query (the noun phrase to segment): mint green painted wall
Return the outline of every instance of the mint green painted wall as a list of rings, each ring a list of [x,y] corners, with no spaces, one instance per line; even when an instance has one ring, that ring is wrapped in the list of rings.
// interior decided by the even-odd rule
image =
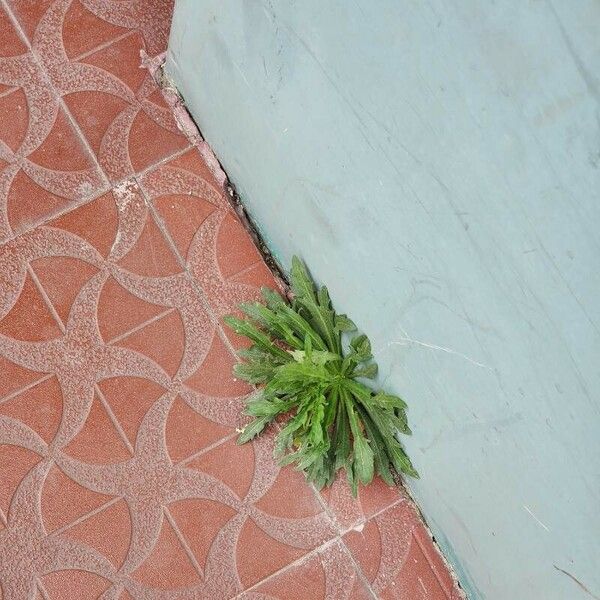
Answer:
[[[167,67],[204,133],[281,262],[287,266],[293,253],[301,254],[319,279],[328,283],[337,306],[351,314],[372,339],[381,368],[381,381],[408,399],[414,436],[406,443],[423,479],[409,485],[472,598],[492,600],[586,600],[600,596],[600,5],[597,0],[410,1],[405,0],[177,0]],[[588,588],[590,594],[558,569],[566,571]]]

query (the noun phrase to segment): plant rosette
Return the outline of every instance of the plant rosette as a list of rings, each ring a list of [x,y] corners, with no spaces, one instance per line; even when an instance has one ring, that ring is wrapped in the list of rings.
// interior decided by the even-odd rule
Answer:
[[[303,262],[294,256],[291,271],[292,303],[288,304],[279,294],[268,288],[262,288],[264,303],[244,303],[239,306],[247,318],[225,317],[225,321],[236,333],[252,340],[252,346],[237,353],[243,361],[235,365],[234,372],[237,377],[260,387],[248,398],[246,412],[254,418],[243,430],[238,439],[238,443],[245,443],[261,433],[267,425],[281,415],[289,417],[277,435],[274,453],[282,465],[294,463],[318,489],[333,482],[338,470],[345,469],[353,494],[357,493],[358,483],[369,484],[377,472],[388,485],[394,484],[393,471],[414,477],[418,475],[398,438],[398,434],[411,434],[406,415],[407,405],[400,397],[373,389],[364,383],[364,379],[375,379],[378,365],[373,361],[370,342],[366,335],[356,333],[356,325],[345,315],[335,313],[326,286],[317,289]],[[346,345],[344,334],[352,335]]]

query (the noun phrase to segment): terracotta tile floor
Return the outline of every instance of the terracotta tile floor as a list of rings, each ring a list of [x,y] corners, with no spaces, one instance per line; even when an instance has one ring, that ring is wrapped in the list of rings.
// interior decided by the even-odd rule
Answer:
[[[295,470],[277,468],[271,457],[271,437],[240,447],[233,441],[247,387],[231,377],[235,346],[243,342],[221,328],[219,319],[241,301],[256,297],[259,286],[276,284],[197,149],[181,133],[153,78],[140,65],[140,50],[154,57],[165,50],[172,6],[168,0],[0,0],[0,597],[4,599],[179,599],[264,598],[299,599],[400,598],[409,600],[458,598],[458,592],[414,509],[402,492],[377,482],[353,502],[343,482],[318,495]]]

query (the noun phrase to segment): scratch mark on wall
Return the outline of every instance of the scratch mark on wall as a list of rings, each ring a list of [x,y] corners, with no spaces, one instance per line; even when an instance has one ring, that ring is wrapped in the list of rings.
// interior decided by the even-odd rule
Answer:
[[[385,352],[388,349],[393,346],[397,346],[416,345],[431,349],[440,351],[457,356],[466,360],[476,366],[491,370],[493,369],[490,366],[477,361],[468,356],[449,348],[444,347],[411,338],[407,336],[388,342],[382,349],[376,351],[377,354]]]
[[[532,516],[535,521],[547,531],[549,532],[551,530],[541,521],[540,521],[537,517],[531,510],[528,506],[524,505],[523,504],[523,508]]]
[[[594,594],[580,581],[574,576],[565,570],[561,568],[556,565],[552,565],[556,570],[564,574],[574,581],[578,586],[592,598],[595,600],[600,600],[600,596]]]

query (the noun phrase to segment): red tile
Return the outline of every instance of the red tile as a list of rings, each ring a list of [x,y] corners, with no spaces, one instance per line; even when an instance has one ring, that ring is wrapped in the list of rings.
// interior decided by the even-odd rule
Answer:
[[[172,169],[175,169],[193,174],[213,189],[208,189],[208,195],[203,198],[203,195],[197,196],[212,204],[213,190],[224,197],[226,194],[218,180],[217,180],[198,149],[194,148],[187,152],[169,161],[167,166]]]
[[[317,500],[312,490],[306,483],[304,474],[291,467],[281,470],[272,485],[256,504],[257,507],[271,515],[283,518],[291,518],[300,519],[321,513],[323,509]]]
[[[97,269],[88,263],[74,258],[60,257],[42,258],[29,263],[63,324],[67,322],[72,305],[81,289],[93,275],[97,273]]]
[[[28,176],[24,171],[20,169],[13,179],[7,194],[6,207],[8,220],[14,232],[21,232],[68,207],[70,203],[69,199],[60,196],[51,192]]]
[[[237,445],[235,440],[229,440],[186,463],[187,467],[207,474],[222,482],[240,498],[245,498],[249,491],[254,476],[255,466],[255,456],[252,444]]]
[[[0,415],[4,415],[20,421],[32,429],[48,444],[52,441],[59,427],[62,415],[62,391],[55,376],[45,380],[4,402],[0,403]]]
[[[335,530],[312,491],[291,468],[282,470],[275,465],[272,455],[272,435],[243,446],[236,446],[234,440],[230,440],[187,463],[188,468],[207,474],[222,482],[242,500],[247,517],[234,516],[228,525],[231,542],[237,540],[232,558],[226,538],[222,542],[222,550],[213,557],[216,562],[235,568],[244,587],[251,586],[306,554],[311,550],[335,536]]]
[[[218,502],[198,499],[189,499],[170,504],[168,508],[200,568],[206,573],[207,560],[212,547],[221,531],[236,513],[234,509]]]
[[[14,493],[21,481],[34,466],[40,461],[41,457],[33,452],[24,448],[18,446],[1,444],[0,447],[0,508],[6,517],[8,513]]]
[[[362,523],[378,512],[406,497],[405,492],[399,486],[389,486],[379,478],[375,478],[369,486],[359,486],[357,497],[353,497],[347,481],[346,472],[342,471],[332,486],[321,490],[321,495],[334,515],[342,531],[353,527]]]
[[[97,598],[106,590],[110,587],[110,581],[98,575],[86,571],[78,570],[62,570],[45,575],[42,579],[42,583],[51,600],[80,600],[83,598]]]
[[[57,467],[52,466],[47,476],[42,490],[41,507],[44,525],[47,531],[51,532],[72,523],[79,518],[98,508],[113,498],[109,496],[95,492],[80,485],[68,477]]]
[[[27,98],[23,89],[17,89],[11,93],[0,98],[0,122],[2,122],[2,127],[0,131],[0,138],[13,152],[17,152],[24,140],[27,130],[29,122],[29,113],[27,105]]]
[[[6,57],[15,56],[23,54],[27,51],[27,47],[20,37],[13,25],[7,13],[2,9],[0,12],[0,57]]]
[[[221,397],[236,397],[248,395],[253,390],[244,382],[233,377],[233,367],[236,361],[216,331],[213,337],[211,347],[206,357],[196,372],[186,381],[186,385],[194,390],[207,395]]]
[[[7,194],[7,211],[10,224],[15,231],[21,231],[65,208],[75,201],[80,201],[91,197],[105,185],[100,173],[78,135],[63,112],[59,107],[55,117],[49,116],[49,123],[44,123],[43,119],[32,124],[34,133],[39,130],[38,136],[45,136],[41,139],[28,141],[28,145],[34,149],[27,156],[27,161],[15,175]]]
[[[166,447],[172,462],[179,462],[231,433],[231,429],[220,426],[202,416],[193,410],[181,399],[177,398],[171,408],[166,425]]]
[[[20,25],[27,35],[28,39],[32,39],[34,33],[38,23],[47,10],[53,2],[53,0],[9,0],[8,4],[12,11],[15,15]]]
[[[165,158],[190,146],[190,142],[179,129],[163,97],[162,92],[157,89],[146,97],[142,107],[132,125],[129,137],[129,150],[134,172],[139,172]]]
[[[129,271],[140,275],[157,277],[170,275],[181,272],[182,268],[167,243],[154,221],[150,217],[146,222],[139,238],[133,249],[119,262],[120,266]]]
[[[151,407],[165,391],[162,387],[149,380],[136,377],[114,377],[100,382],[99,387],[107,402],[110,406],[126,436],[132,445],[134,446],[141,421]]]
[[[246,521],[239,536],[237,544],[236,557],[240,579],[245,587],[252,585],[304,555],[310,550],[332,538],[335,530],[308,486],[298,485],[291,467],[280,471],[254,504],[263,514],[255,513],[252,519]],[[264,457],[255,463],[255,477],[272,468],[262,463]],[[285,506],[279,503],[285,497]]]
[[[450,570],[447,564],[444,560],[438,548],[433,541],[424,524],[419,524],[413,532],[414,538],[418,544],[423,557],[428,563],[438,582],[448,597],[452,598],[452,600],[459,600],[463,595],[456,582],[451,575]]]
[[[62,22],[62,31],[57,35],[64,45],[69,57],[73,57],[80,53],[106,43],[115,37],[129,31],[139,32],[144,36],[149,54],[154,56],[166,50],[173,8],[173,0],[136,0],[130,1],[114,0],[100,2],[92,0],[75,0],[68,9]],[[46,12],[53,4],[57,4],[55,0],[9,0],[9,4],[26,32],[29,39],[33,39],[35,31]]]
[[[175,375],[181,363],[185,345],[185,336],[182,322],[178,312],[174,311],[163,317],[150,323],[141,329],[118,341],[117,345],[134,350],[149,357],[155,361],[171,376]]]
[[[29,370],[10,361],[2,356],[0,356],[0,372],[3,376],[0,380],[0,400],[16,392],[26,386],[41,378],[44,374]]]
[[[114,182],[136,173],[177,152],[189,147],[189,142],[181,133],[169,108],[147,70],[140,68],[140,52],[144,50],[144,43],[140,35],[131,35],[84,58],[81,62],[103,70],[88,73],[89,81],[82,91],[70,91],[65,97],[65,101],[92,147],[109,178]]]
[[[19,340],[34,341],[42,341],[54,339],[61,335],[61,331],[39,291],[31,277],[27,273],[24,284],[18,299],[9,312],[0,322],[0,333]]]
[[[233,214],[228,214],[221,224],[216,241],[217,247],[216,247],[218,267],[223,277],[228,279],[245,270],[261,262],[261,257],[251,237],[237,218]]]
[[[93,166],[88,155],[63,110],[59,109],[51,129],[41,145],[28,155],[29,160],[46,169],[60,171],[79,171],[87,169]]]
[[[297,564],[256,587],[252,593],[245,593],[240,596],[240,600],[250,600],[257,596],[280,600],[304,600],[308,597],[312,600],[327,600],[331,598],[343,598],[349,600],[366,600],[371,597],[356,571],[348,552],[341,543],[337,542],[311,555]]]
[[[214,205],[190,195],[186,196],[182,195],[170,194],[155,198],[154,203],[174,242],[181,257],[186,257],[191,243],[196,232],[203,222],[215,209]]]
[[[131,534],[131,520],[128,506],[122,499],[97,512],[64,531],[61,536],[84,544],[96,550],[103,556],[107,557],[116,568],[120,568],[124,561],[130,546]]]
[[[78,62],[96,66],[110,73],[122,82],[135,94],[140,88],[144,82],[148,74],[145,69],[140,68],[140,51],[143,47],[143,41],[139,35],[134,34],[121,40],[116,41],[108,46],[97,51]]]
[[[82,428],[71,442],[64,448],[64,452],[82,462],[103,464],[121,462],[131,458],[131,454],[97,395],[95,395],[89,414]]]
[[[388,509],[367,522],[362,529],[348,532],[343,538],[344,542],[355,557],[377,596],[384,599],[450,600],[452,592],[451,580],[446,573],[439,577],[423,549],[420,530],[423,526],[415,509],[409,501],[405,501]]]
[[[78,0],[73,0],[62,20],[62,29],[59,33],[62,44],[68,57],[73,58],[98,46],[104,44],[128,31],[126,28],[116,26],[97,17],[83,6]],[[19,22],[29,39],[33,40],[35,32],[41,20],[52,5],[57,3],[52,0],[10,0],[9,4]]]
[[[111,193],[107,193],[94,200],[66,213],[47,224],[71,233],[85,241],[95,248],[102,256],[107,257],[117,235],[118,221],[118,216],[114,198]]]
[[[183,547],[170,523],[167,519],[163,519],[162,527],[159,537],[154,546],[153,552],[139,568],[133,574],[134,579],[148,586],[163,589],[173,589],[193,585],[200,582],[199,575]]]
[[[253,585],[298,559],[307,552],[300,548],[285,544],[270,536],[255,524],[252,520],[247,520],[238,539],[236,557],[240,579],[244,587],[249,587]]]
[[[216,210],[231,211],[230,203],[221,187],[215,179],[197,149],[194,148],[144,175],[140,182],[146,193],[152,200],[165,226],[173,240],[182,258],[186,258],[192,241],[197,231],[210,214]]]
[[[167,307],[147,302],[135,296],[120,285],[112,278],[108,278],[102,289],[98,305],[98,321],[100,333],[106,342],[126,333],[168,310]]]

